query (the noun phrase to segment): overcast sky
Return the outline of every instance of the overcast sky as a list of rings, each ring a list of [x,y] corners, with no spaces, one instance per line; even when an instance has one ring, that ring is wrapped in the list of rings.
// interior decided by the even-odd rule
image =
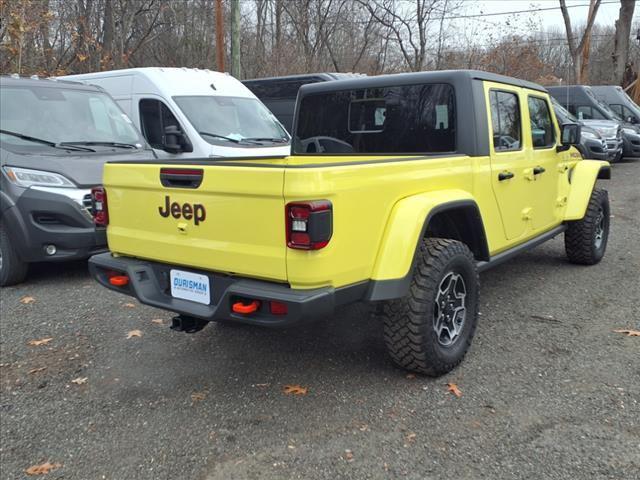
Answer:
[[[541,8],[559,7],[559,0],[554,0],[465,0],[465,14],[492,14],[524,10],[533,10]],[[518,20],[523,20],[523,17],[532,16],[539,20],[544,28],[555,27],[564,28],[561,10],[558,8],[554,10],[547,10],[540,12],[523,13],[518,15]],[[596,23],[613,26],[619,12],[620,4],[619,0],[603,0],[596,17]],[[573,26],[586,22],[589,6],[589,0],[567,0],[567,6],[577,5],[569,10]],[[507,18],[507,15],[493,16],[489,15],[483,18],[498,22],[502,19]],[[640,17],[640,4],[634,12],[634,20]]]

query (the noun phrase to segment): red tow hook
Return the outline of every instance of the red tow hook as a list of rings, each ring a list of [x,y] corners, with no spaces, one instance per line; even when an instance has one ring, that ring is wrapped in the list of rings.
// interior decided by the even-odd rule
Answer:
[[[120,287],[128,285],[129,281],[129,277],[125,275],[115,275],[110,277],[109,278],[109,282],[111,285]]]
[[[236,313],[243,314],[250,314],[256,312],[260,306],[260,300],[253,300],[250,304],[246,304],[242,302],[237,302],[232,305],[232,311]]]

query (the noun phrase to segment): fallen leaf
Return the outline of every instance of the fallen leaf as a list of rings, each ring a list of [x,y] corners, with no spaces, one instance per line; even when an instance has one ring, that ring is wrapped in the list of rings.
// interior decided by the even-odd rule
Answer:
[[[640,336],[640,331],[636,330],[622,329],[617,329],[619,330],[614,330],[615,333],[622,333],[627,335],[625,336]]]
[[[58,463],[53,463],[48,462],[38,465],[34,465],[26,469],[25,472],[29,475],[38,475],[47,474],[51,471],[60,468],[62,465]]]
[[[47,369],[46,365],[45,367],[41,367],[32,369],[28,371],[28,374],[34,374],[43,371]]]
[[[195,392],[191,394],[191,398],[193,402],[203,401],[206,397],[206,393],[204,392]]]
[[[268,383],[260,383],[256,384],[252,384],[252,387],[257,388],[263,389],[267,388],[272,384]]]
[[[452,393],[453,394],[458,398],[462,397],[462,393],[461,391],[455,383],[447,383],[447,391]]]
[[[48,338],[45,338],[37,340],[30,340],[28,343],[28,345],[35,346],[46,345],[54,339],[51,337]]]
[[[135,304],[131,303],[127,303],[123,304],[123,307],[128,308],[135,308],[136,306]]]
[[[23,304],[30,304],[35,302],[35,298],[34,298],[30,296],[24,296],[18,301]]]
[[[128,332],[126,338],[129,339],[133,337],[142,337],[143,334],[142,331],[136,329]]]
[[[152,319],[151,322],[155,324],[160,324],[160,325],[164,324],[164,320],[162,319]]]
[[[349,461],[349,462],[353,461],[354,456],[352,451],[348,449],[346,450],[345,451],[344,456],[345,460]]]
[[[285,385],[283,389],[284,394],[302,395],[306,395],[308,391],[308,387],[303,387],[299,385]]]
[[[412,432],[411,432],[405,436],[405,440],[409,443],[410,443],[414,442],[417,435],[416,433]]]
[[[407,379],[415,379],[416,377],[417,376],[413,373],[408,373],[406,376]]]
[[[79,377],[72,380],[71,379],[71,383],[78,384],[76,385],[81,385],[86,383],[88,379],[88,377]]]

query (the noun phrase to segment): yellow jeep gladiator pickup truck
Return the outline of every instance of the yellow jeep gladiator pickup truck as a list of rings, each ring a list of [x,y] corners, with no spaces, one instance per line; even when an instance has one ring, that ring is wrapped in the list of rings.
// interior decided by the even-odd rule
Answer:
[[[139,299],[142,303],[177,312],[172,328],[189,332],[199,331],[209,321],[235,322],[267,326],[286,326],[302,321],[330,316],[337,306],[356,301],[375,302],[376,315],[383,321],[385,341],[392,360],[406,369],[434,376],[450,371],[462,360],[472,340],[478,319],[479,273],[563,232],[569,261],[588,265],[598,263],[604,255],[609,231],[608,192],[594,187],[597,178],[611,178],[607,162],[584,161],[572,147],[580,139],[580,126],[573,124],[558,125],[546,89],[533,83],[477,71],[440,71],[367,77],[303,86],[298,95],[291,156],[267,158],[207,158],[187,163],[165,160],[156,163],[131,161],[111,162],[104,167],[104,187],[93,190],[96,221],[106,226],[110,252],[90,259],[91,274],[104,286]]]

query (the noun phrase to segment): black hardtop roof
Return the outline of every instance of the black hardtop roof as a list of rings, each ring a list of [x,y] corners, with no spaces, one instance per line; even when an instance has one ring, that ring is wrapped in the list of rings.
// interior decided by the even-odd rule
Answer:
[[[470,82],[474,80],[488,81],[546,92],[545,87],[535,83],[511,77],[478,70],[442,70],[438,71],[418,72],[356,77],[347,79],[343,79],[339,82],[324,82],[305,85],[300,88],[300,96],[333,91],[394,86],[427,83]]]
[[[2,75],[4,76],[0,76],[0,86],[27,86],[66,89],[71,89],[91,91],[96,91],[105,92],[102,88],[95,85],[90,85],[75,81],[63,80],[44,78],[21,77]]]
[[[248,83],[254,84],[275,82],[276,83],[290,81],[312,79],[320,79],[325,81],[349,79],[354,78],[367,77],[364,74],[336,72],[323,72],[319,73],[300,74],[292,75],[258,78],[242,80],[242,83],[246,85]]]

